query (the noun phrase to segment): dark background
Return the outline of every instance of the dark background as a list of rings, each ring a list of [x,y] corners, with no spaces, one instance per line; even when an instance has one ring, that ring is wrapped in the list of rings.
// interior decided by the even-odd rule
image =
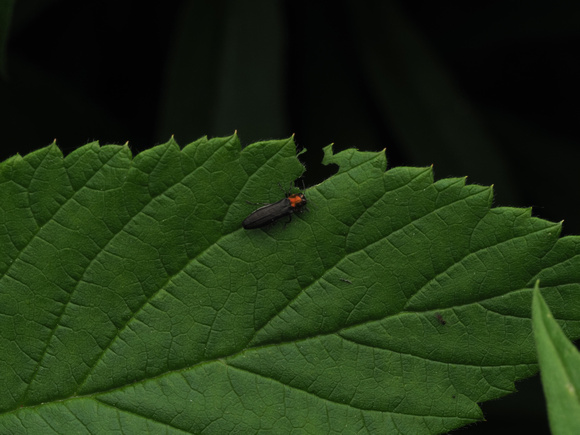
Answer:
[[[270,138],[284,138],[294,133],[298,145],[309,150],[301,156],[307,167],[306,185],[320,183],[336,169],[321,166],[322,147],[334,141],[336,149],[386,150],[389,166],[433,166],[437,178],[469,175],[468,182],[495,186],[497,206],[533,207],[534,215],[552,221],[565,220],[563,234],[580,234],[579,186],[580,48],[580,1],[540,1],[462,2],[341,0],[330,2],[290,0],[137,2],[133,1],[23,0],[15,3],[9,33],[0,18],[0,38],[5,38],[0,89],[0,161],[16,153],[24,154],[53,142],[54,137],[65,154],[92,140],[120,144],[128,141],[134,154],[168,140],[172,133],[182,146],[202,136],[227,136],[237,130],[243,144]],[[463,433],[548,433],[545,405],[538,377],[516,384],[521,393],[481,405],[488,421],[459,431]]]

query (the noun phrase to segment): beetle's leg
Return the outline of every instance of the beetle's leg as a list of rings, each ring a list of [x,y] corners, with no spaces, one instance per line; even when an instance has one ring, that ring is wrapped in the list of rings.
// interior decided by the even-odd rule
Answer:
[[[288,221],[284,223],[284,230],[286,229],[286,225],[291,222],[292,218],[292,214],[289,214],[288,217],[289,217]]]

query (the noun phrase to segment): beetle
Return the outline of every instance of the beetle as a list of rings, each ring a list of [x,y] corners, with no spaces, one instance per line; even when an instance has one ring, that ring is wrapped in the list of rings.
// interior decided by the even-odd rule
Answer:
[[[275,222],[281,218],[287,216],[291,219],[287,222],[291,222],[292,214],[303,209],[306,209],[307,200],[303,193],[298,193],[296,194],[287,194],[286,197],[279,201],[274,203],[264,205],[253,212],[243,221],[242,225],[244,229],[254,229],[263,227]]]

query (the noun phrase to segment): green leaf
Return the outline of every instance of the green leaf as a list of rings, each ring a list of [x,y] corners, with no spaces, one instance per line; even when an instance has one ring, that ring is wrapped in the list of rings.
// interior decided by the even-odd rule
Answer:
[[[0,433],[152,432],[225,433],[285,432],[316,433],[441,433],[483,419],[478,403],[514,392],[514,381],[537,372],[530,311],[533,283],[541,278],[550,304],[570,337],[579,337],[580,244],[578,238],[558,238],[561,225],[530,217],[530,210],[491,207],[492,189],[465,183],[465,178],[433,181],[431,168],[386,168],[385,154],[347,150],[335,155],[327,146],[324,163],[339,165],[338,174],[304,192],[313,207],[289,223],[245,232],[240,222],[256,208],[245,201],[274,202],[283,197],[277,182],[286,187],[303,172],[292,139],[255,143],[242,149],[236,135],[227,138],[201,139],[180,150],[174,140],[134,156],[126,146],[87,144],[64,158],[55,144],[23,157],[15,156],[0,165]]]
[[[532,305],[533,319],[533,328],[537,349],[543,387],[546,396],[551,430],[554,435],[569,434],[577,433],[580,423],[580,353],[568,339],[558,324],[542,296],[537,282],[534,292]]]

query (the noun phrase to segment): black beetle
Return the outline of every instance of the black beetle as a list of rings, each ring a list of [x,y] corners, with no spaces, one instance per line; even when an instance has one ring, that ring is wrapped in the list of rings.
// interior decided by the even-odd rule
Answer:
[[[291,194],[279,201],[271,204],[267,204],[259,208],[253,212],[243,221],[242,225],[244,229],[253,229],[260,228],[275,222],[282,217],[289,216],[291,221],[291,215],[305,207],[307,200],[303,193],[299,193],[297,194]]]

